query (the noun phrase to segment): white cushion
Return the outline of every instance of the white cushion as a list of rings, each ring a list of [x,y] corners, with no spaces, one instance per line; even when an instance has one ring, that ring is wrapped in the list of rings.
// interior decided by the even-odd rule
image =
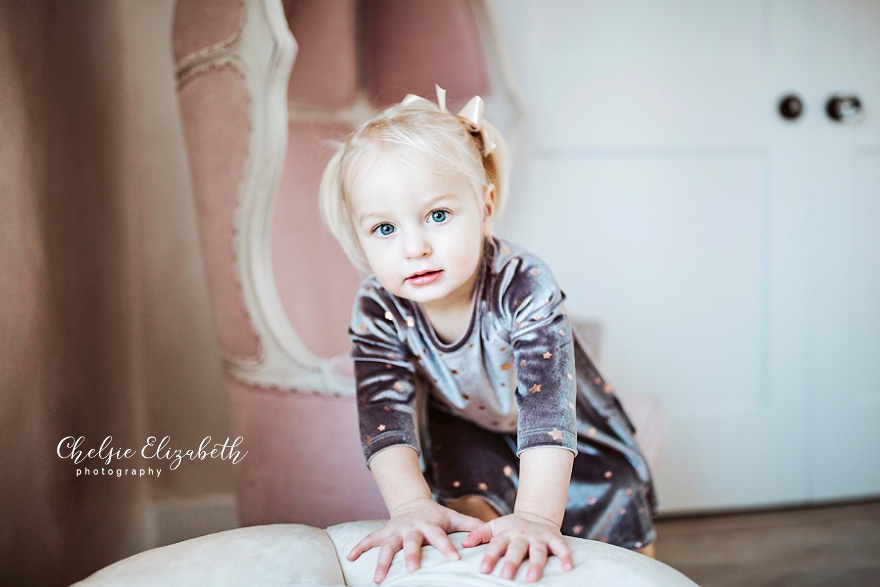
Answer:
[[[383,526],[384,521],[366,521],[340,524],[324,530],[303,525],[285,524],[249,527],[212,534],[144,552],[114,564],[77,583],[75,587],[142,587],[146,585],[236,587],[243,585],[276,586],[332,586],[371,587],[378,549],[371,550],[352,563],[344,557],[358,541],[370,532]],[[695,587],[694,583],[677,571],[660,562],[627,550],[598,542],[567,537],[575,565],[574,571],[563,573],[557,558],[551,558],[540,584],[553,586],[628,587]],[[466,534],[457,532],[450,537],[463,557],[457,561],[449,561],[436,549],[427,546],[423,550],[422,569],[412,574],[406,573],[402,552],[397,554],[388,576],[382,585],[387,587],[476,586],[511,585],[509,581],[500,578],[500,563],[490,576],[477,571],[487,545],[466,549],[459,547]],[[517,580],[522,584],[528,565],[522,565]]]

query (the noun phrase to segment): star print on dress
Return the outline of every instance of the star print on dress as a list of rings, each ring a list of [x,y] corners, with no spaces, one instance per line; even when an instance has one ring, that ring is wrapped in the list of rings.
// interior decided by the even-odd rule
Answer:
[[[484,482],[480,482],[479,484],[478,482],[477,488],[481,491],[487,491],[488,489],[488,485]]]
[[[537,393],[541,391],[541,385],[539,384],[535,384],[528,390],[532,393]]]
[[[411,328],[415,325],[414,321],[412,317],[407,317],[406,322],[407,326]]]
[[[402,391],[403,387],[401,383],[399,382],[397,382],[396,384],[395,382],[394,389],[397,391]]]
[[[362,324],[361,323],[358,327],[358,329],[361,333],[366,332],[367,328],[366,325]]]
[[[385,318],[390,321],[393,320],[393,316],[390,311],[386,311],[384,315]]]
[[[512,468],[508,465],[503,468],[503,474],[507,477],[511,477],[512,473]]]
[[[382,424],[377,427],[377,428],[380,432],[385,431],[386,427],[384,424]]]
[[[501,370],[504,371],[510,371],[511,367],[512,367],[511,363],[508,362],[501,365]]]
[[[546,352],[543,354],[543,358],[545,359],[549,359],[552,357],[552,353],[548,352]]]
[[[568,373],[566,374],[568,379],[571,380],[573,379],[572,374],[570,373]]]
[[[539,275],[541,273],[539,269],[535,268],[531,270],[530,269],[530,273],[535,276]]]
[[[557,441],[562,439],[562,432],[557,429],[554,428],[551,432],[547,432],[553,440],[557,440]]]
[[[576,524],[572,529],[573,533],[577,535],[578,535],[582,534],[584,530],[584,526],[580,524]]]

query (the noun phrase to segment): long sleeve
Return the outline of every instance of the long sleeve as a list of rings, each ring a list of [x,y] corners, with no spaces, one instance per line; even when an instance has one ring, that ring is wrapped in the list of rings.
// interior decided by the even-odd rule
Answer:
[[[411,318],[401,314],[399,308],[378,292],[378,288],[368,280],[362,285],[354,304],[349,332],[353,346],[351,353],[354,363],[356,382],[360,432],[364,455],[368,463],[376,453],[391,446],[404,445],[419,450],[414,411],[414,368],[409,359],[403,332]]]
[[[510,275],[500,299],[501,318],[509,323],[517,382],[516,399],[519,411],[517,436],[518,444],[517,453],[538,446],[556,446],[568,449],[577,454],[576,417],[576,379],[573,338],[563,305],[564,297],[548,267],[539,259],[531,255],[511,259]]]

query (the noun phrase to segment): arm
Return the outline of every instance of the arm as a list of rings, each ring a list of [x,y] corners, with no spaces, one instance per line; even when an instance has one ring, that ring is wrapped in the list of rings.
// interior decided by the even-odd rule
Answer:
[[[564,571],[573,567],[570,551],[560,532],[574,456],[577,450],[575,409],[576,395],[574,352],[571,329],[566,318],[563,305],[564,297],[548,267],[534,256],[523,256],[505,265],[505,286],[498,294],[499,319],[505,321],[511,337],[517,381],[516,399],[519,410],[517,441],[520,460],[520,480],[513,514],[496,519],[471,532],[462,546],[473,546],[490,542],[481,565],[481,572],[491,572],[501,557],[506,556],[501,576],[512,580],[527,554],[530,560],[527,580],[540,580],[549,552],[559,557]]]
[[[414,420],[414,368],[409,358],[404,333],[408,327],[407,318],[378,288],[376,283],[364,282],[355,301],[349,333],[353,344],[352,355],[355,365],[360,433],[365,456],[390,514],[390,520],[385,527],[367,536],[357,544],[346,557],[352,561],[373,547],[380,547],[374,580],[377,584],[385,579],[395,554],[403,548],[409,572],[420,568],[420,548],[425,542],[434,546],[452,560],[459,556],[448,537],[447,532],[468,531],[478,526],[481,522],[443,507],[434,502],[418,463],[418,443]]]
[[[480,520],[457,513],[434,502],[427,484],[419,468],[417,452],[406,446],[393,446],[375,454],[370,463],[372,472],[391,516],[387,526],[370,534],[358,543],[346,557],[351,561],[356,560],[363,553],[375,547],[380,547],[374,581],[379,584],[385,579],[395,554],[402,549],[405,556],[407,569],[410,573],[420,567],[420,550],[424,542],[433,545],[452,561],[461,557],[446,534],[452,532],[472,530],[481,524]]]
[[[553,447],[545,447],[532,449],[521,453],[520,478],[518,492],[514,512],[540,517],[555,525],[557,529],[561,526],[565,508],[574,455],[570,451]]]
[[[549,553],[559,556],[564,571],[572,570],[573,566],[570,550],[560,531],[567,497],[567,493],[574,455],[570,451],[553,447],[537,447],[521,453],[520,482],[513,514],[495,519],[470,532],[461,546],[471,547],[490,542],[479,570],[490,574],[502,556],[506,556],[501,575],[505,579],[513,579],[527,554],[530,560],[527,581],[534,582],[541,578]]]

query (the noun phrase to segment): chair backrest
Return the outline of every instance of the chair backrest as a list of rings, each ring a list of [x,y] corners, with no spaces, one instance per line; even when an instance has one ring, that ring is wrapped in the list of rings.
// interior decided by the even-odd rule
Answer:
[[[373,112],[410,92],[431,96],[435,81],[447,86],[451,105],[488,92],[490,75],[478,15],[488,15],[483,2],[374,0],[178,0],[175,16],[174,45],[179,97],[214,318],[224,358],[234,434],[243,436],[249,457],[237,465],[239,510],[242,523],[298,522],[322,526],[355,519],[385,517],[385,510],[363,461],[358,437],[347,329],[353,297],[360,278],[318,217],[317,191],[321,173],[332,152],[332,144]]]

